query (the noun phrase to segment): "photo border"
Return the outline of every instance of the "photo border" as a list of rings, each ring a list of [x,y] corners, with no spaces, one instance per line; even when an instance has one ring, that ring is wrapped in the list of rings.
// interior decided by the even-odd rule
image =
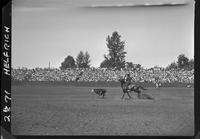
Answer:
[[[12,95],[11,88],[11,49],[12,44],[11,46],[12,39],[11,41],[12,26],[11,21],[12,1],[10,0],[3,0],[3,3],[1,9],[2,20],[1,21],[1,39],[1,60],[2,58],[1,65],[1,119],[1,139],[10,139],[14,138],[19,139],[35,139],[35,138],[39,139],[50,138],[50,139],[54,138],[58,138],[62,139],[67,137],[74,138],[109,138],[124,137],[129,138],[160,139],[169,139],[199,139],[200,137],[200,107],[199,109],[200,103],[200,87],[199,89],[200,81],[200,77],[199,73],[200,69],[200,61],[199,63],[200,58],[199,54],[200,50],[200,40],[199,36],[200,24],[199,17],[200,19],[200,2],[199,0],[195,0],[194,3],[194,14],[195,12],[194,21],[195,24],[194,29],[194,63],[195,63],[194,68],[195,68],[194,73],[194,107],[195,113],[194,111],[195,127],[195,135],[193,136],[41,136],[28,136],[30,135],[24,136],[13,136],[11,133],[11,109],[9,110],[11,107],[11,99],[10,99]],[[4,118],[7,117],[5,116],[10,117],[10,122],[8,122],[8,118]],[[10,28],[6,30],[4,26],[8,27]],[[7,46],[6,48],[5,44],[6,42]]]

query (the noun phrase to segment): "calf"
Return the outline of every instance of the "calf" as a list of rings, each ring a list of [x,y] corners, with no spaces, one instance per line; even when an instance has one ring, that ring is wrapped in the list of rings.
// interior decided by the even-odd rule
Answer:
[[[98,95],[103,97],[101,98],[104,98],[107,91],[105,90],[107,89],[92,89],[91,91],[92,93],[96,93]]]

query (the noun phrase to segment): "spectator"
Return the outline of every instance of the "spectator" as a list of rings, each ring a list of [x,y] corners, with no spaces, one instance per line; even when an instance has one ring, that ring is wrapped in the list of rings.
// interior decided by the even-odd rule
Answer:
[[[65,82],[71,81],[75,81],[77,76],[78,78],[79,76],[79,81],[89,82],[96,81],[94,82],[101,81],[118,81],[118,78],[123,76],[127,73],[130,73],[130,75],[136,83],[137,82],[151,82],[156,83],[154,82],[169,83],[177,82],[186,83],[193,83],[194,81],[194,70],[189,71],[183,70],[172,70],[156,69],[150,68],[152,69],[139,69],[135,70],[131,69],[130,70],[124,69],[119,71],[119,70],[108,69],[98,68],[90,68],[84,69],[84,71],[81,69],[68,69],[64,70],[54,69],[45,69],[39,68],[31,69],[23,68],[19,68],[17,69],[12,69],[12,80],[21,81],[67,81]]]

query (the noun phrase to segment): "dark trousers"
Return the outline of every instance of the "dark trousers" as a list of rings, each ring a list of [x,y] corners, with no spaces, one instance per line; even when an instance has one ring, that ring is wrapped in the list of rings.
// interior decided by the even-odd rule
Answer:
[[[131,82],[126,82],[126,88],[129,89],[129,87],[131,84]]]

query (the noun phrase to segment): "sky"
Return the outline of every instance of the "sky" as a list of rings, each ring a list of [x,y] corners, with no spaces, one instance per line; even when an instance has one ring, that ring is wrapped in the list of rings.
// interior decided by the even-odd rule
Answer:
[[[125,41],[126,61],[136,64],[140,64],[145,68],[149,68],[155,66],[165,67],[172,62],[177,60],[178,55],[185,54],[189,59],[194,57],[194,2],[191,0],[13,0],[12,7],[12,67],[17,68],[21,67],[34,68],[39,67],[44,68],[49,66],[49,61],[51,67],[58,68],[67,56],[71,54],[75,59],[80,51],[89,52],[91,60],[91,66],[95,67],[99,67],[101,62],[104,60],[103,54],[108,54],[108,49],[106,45],[106,39],[108,35],[112,35],[115,30],[121,35],[121,40]]]

